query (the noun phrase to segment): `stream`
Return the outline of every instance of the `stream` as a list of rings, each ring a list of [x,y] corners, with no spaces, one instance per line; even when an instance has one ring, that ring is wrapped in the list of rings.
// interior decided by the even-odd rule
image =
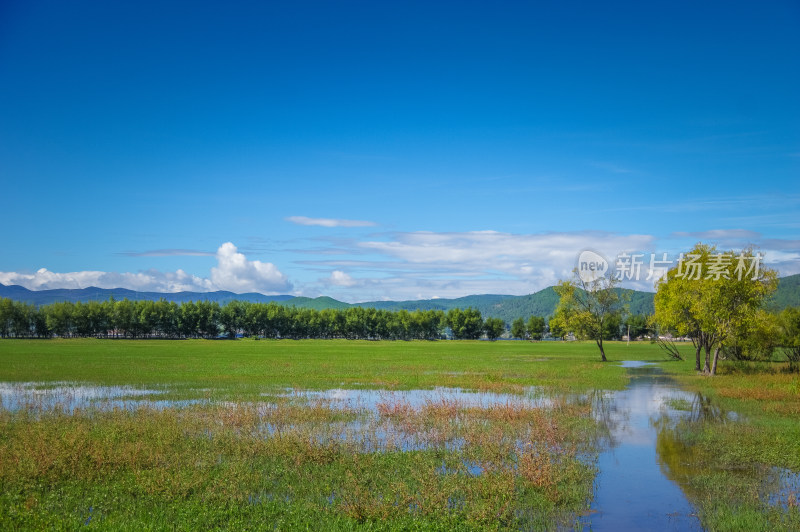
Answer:
[[[624,391],[600,393],[593,401],[595,415],[610,429],[606,448],[599,457],[594,499],[585,523],[592,531],[614,530],[703,530],[693,508],[677,483],[667,477],[657,449],[658,425],[657,420],[667,416],[675,419],[690,414],[686,411],[670,408],[670,401],[692,404],[696,395],[680,390],[658,367],[642,362],[623,362],[631,376],[631,381]]]

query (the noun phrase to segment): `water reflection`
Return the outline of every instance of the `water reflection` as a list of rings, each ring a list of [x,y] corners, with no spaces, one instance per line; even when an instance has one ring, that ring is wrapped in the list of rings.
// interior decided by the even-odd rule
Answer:
[[[664,475],[679,485],[684,492],[694,501],[708,500],[712,496],[706,483],[713,483],[715,476],[719,478],[722,473],[718,466],[712,466],[706,453],[700,446],[692,443],[687,436],[708,426],[721,426],[741,419],[735,412],[727,411],[714,404],[710,398],[696,392],[688,410],[663,415],[652,422],[657,431],[656,448]],[[744,464],[724,469],[725,484],[732,489],[730,482],[737,484],[736,491],[747,494],[747,503],[786,507],[797,503],[797,495],[800,491],[800,475],[789,470],[761,465]]]
[[[453,401],[465,407],[483,408],[510,404],[530,408],[552,407],[556,399],[545,395],[535,387],[527,387],[522,394],[515,394],[473,391],[460,388],[451,388],[437,387],[432,389],[393,390],[377,389],[335,389],[319,391],[305,390],[286,390],[282,397],[293,397],[309,400],[322,400],[329,401],[333,407],[348,409],[365,409],[377,413],[378,405],[389,403],[403,403],[412,408],[420,408],[427,404]]]
[[[595,494],[591,507],[591,514],[585,520],[592,530],[702,530],[692,506],[677,483],[663,473],[657,450],[658,430],[656,420],[665,416],[680,414],[669,406],[677,401],[693,404],[693,396],[682,391],[656,367],[640,363],[626,365],[631,376],[629,387],[619,392],[595,392],[591,397],[594,415],[606,427],[607,435],[605,449],[598,458],[599,473],[596,481]]]
[[[56,410],[71,413],[78,409],[86,409],[93,408],[107,410],[118,408],[131,410],[141,407],[160,409],[182,406],[198,403],[198,400],[172,400],[161,398],[166,390],[136,388],[129,386],[107,386],[69,382],[24,382],[20,383],[0,382],[0,409],[11,411],[27,410],[36,411],[45,411]]]

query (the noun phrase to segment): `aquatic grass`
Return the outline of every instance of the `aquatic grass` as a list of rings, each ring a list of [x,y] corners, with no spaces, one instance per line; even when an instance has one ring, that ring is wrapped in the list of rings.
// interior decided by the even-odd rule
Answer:
[[[800,530],[800,512],[795,503],[795,491],[780,488],[786,477],[800,473],[800,424],[796,421],[800,411],[800,376],[784,371],[784,363],[744,363],[723,363],[715,378],[694,374],[690,366],[661,365],[686,388],[695,390],[720,409],[738,412],[736,423],[685,419],[659,436],[659,453],[670,475],[678,481],[697,508],[704,526],[714,530]]]
[[[271,524],[289,523],[299,513],[317,516],[325,526],[348,528],[355,524],[406,527],[410,522],[429,528],[526,528],[536,522],[566,520],[586,507],[595,470],[576,455],[592,437],[591,426],[564,422],[571,416],[589,416],[585,407],[549,409],[521,402],[483,407],[444,397],[412,407],[402,400],[381,404],[375,409],[342,407],[327,399],[289,396],[275,403],[221,402],[172,408],[45,410],[30,408],[0,412],[0,520],[17,528],[34,528],[55,522],[78,527],[82,520],[112,528],[159,523],[192,528],[183,515],[200,505],[211,527],[235,528],[262,514],[250,507],[270,507]],[[410,447],[393,444],[388,432],[415,443]]]
[[[579,527],[591,496],[597,448],[604,429],[592,413],[593,398],[627,385],[628,373],[615,363],[600,364],[593,344],[550,342],[140,341],[88,340],[0,341],[0,381],[118,385],[159,391],[131,410],[101,400],[68,412],[30,404],[14,412],[0,411],[0,521],[5,527],[26,529],[96,527],[125,530],[221,528],[252,529],[476,529],[495,528],[540,529]],[[681,345],[688,361],[658,363],[686,387],[697,390],[721,408],[742,413],[737,422],[682,424],[677,432],[682,446],[665,466],[681,479],[679,461],[689,465],[681,487],[696,504],[706,527],[721,530],[742,527],[800,529],[794,492],[770,493],[773,467],[799,472],[798,379],[774,364],[756,368],[723,362],[714,380],[692,374],[691,346]],[[392,389],[375,407],[309,394],[308,390],[336,389]],[[656,345],[611,343],[606,351],[612,360],[663,360]],[[519,394],[507,401],[477,402],[434,394],[440,385],[469,390]],[[425,401],[411,403],[398,390],[433,389]],[[139,399],[135,393],[123,396],[126,401]],[[200,403],[169,403],[193,399]]]
[[[692,403],[684,398],[678,397],[674,397],[666,400],[664,404],[668,408],[679,411],[692,411]]]

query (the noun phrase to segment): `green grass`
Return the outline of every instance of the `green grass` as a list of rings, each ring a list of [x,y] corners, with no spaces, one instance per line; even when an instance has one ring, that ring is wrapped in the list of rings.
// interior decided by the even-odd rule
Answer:
[[[523,387],[540,386],[553,390],[622,389],[628,381],[624,371],[615,364],[601,364],[598,349],[591,342],[453,341],[378,342],[335,340],[239,340],[235,341],[215,340],[143,340],[139,341],[77,339],[73,340],[0,340],[0,381],[77,381],[101,384],[127,384],[142,387],[167,384],[176,388],[212,388],[218,393],[242,397],[280,388],[303,388],[307,389],[356,388],[414,389],[441,386],[490,391],[520,391]],[[607,353],[610,360],[663,360],[660,350],[649,344],[630,344],[608,342]]]
[[[476,530],[488,528],[550,529],[554,522],[579,527],[578,515],[587,510],[595,469],[577,456],[596,453],[595,442],[601,432],[585,404],[563,405],[551,410],[511,404],[504,408],[473,408],[444,401],[413,408],[400,403],[385,405],[380,413],[336,410],[324,402],[281,400],[267,413],[257,411],[251,400],[286,389],[376,388],[398,390],[444,386],[513,394],[535,385],[552,396],[595,389],[623,389],[629,378],[614,360],[654,360],[686,388],[699,391],[724,408],[742,413],[742,422],[722,424],[683,423],[659,436],[659,450],[664,466],[698,508],[705,527],[716,530],[800,528],[797,507],[769,507],[757,494],[772,466],[800,471],[800,397],[797,374],[782,373],[780,365],[736,365],[723,361],[715,379],[694,375],[691,345],[681,346],[686,362],[667,361],[658,347],[647,343],[606,343],[610,363],[602,364],[595,344],[586,342],[409,342],[236,340],[136,341],[86,340],[0,341],[0,381],[41,382],[72,381],[170,390],[168,397],[204,397],[212,403],[182,408],[102,411],[89,409],[71,415],[30,411],[0,412],[0,524],[5,528],[195,529],[200,528],[257,529],[376,529]],[[415,450],[394,447],[378,436],[389,426],[419,435],[427,444]],[[368,428],[366,437],[373,450],[364,450],[364,436],[331,437],[337,426],[355,421]],[[519,439],[531,443],[521,450],[513,444]],[[279,431],[265,434],[265,423]],[[471,472],[476,464],[483,469],[479,476]],[[684,411],[692,405],[672,404]]]
[[[787,372],[787,365],[780,363],[749,363],[722,361],[718,375],[713,378],[695,374],[692,364],[663,364],[665,368],[687,389],[695,391],[723,410],[737,413],[740,421],[722,423],[684,422],[659,436],[659,454],[667,469],[698,509],[704,526],[713,530],[800,530],[800,512],[797,505],[800,493],[788,491],[781,497],[780,506],[768,504],[765,498],[768,492],[775,491],[780,479],[776,471],[800,472],[800,374]]]

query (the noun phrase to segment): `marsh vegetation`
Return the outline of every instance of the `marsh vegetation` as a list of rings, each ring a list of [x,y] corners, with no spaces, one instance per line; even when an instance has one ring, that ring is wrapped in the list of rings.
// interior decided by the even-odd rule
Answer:
[[[110,529],[173,528],[348,528],[497,529],[611,528],[623,503],[625,516],[647,515],[646,506],[625,495],[630,486],[613,482],[606,455],[620,463],[622,478],[640,466],[627,466],[626,434],[635,436],[637,452],[648,451],[652,478],[659,477],[672,495],[656,498],[657,519],[681,517],[687,528],[736,529],[746,526],[793,529],[800,521],[796,500],[800,433],[795,419],[800,411],[797,374],[783,371],[785,364],[723,364],[714,380],[694,375],[692,361],[667,363],[657,345],[609,343],[609,363],[599,363],[592,343],[267,341],[152,341],[68,340],[42,342],[0,341],[0,401],[0,522],[21,529],[94,527]],[[644,386],[647,371],[613,363],[622,359],[655,362],[656,384]],[[658,491],[653,489],[633,491],[651,502]],[[653,397],[641,395],[643,388],[659,391]],[[677,346],[691,354],[692,345]]]

